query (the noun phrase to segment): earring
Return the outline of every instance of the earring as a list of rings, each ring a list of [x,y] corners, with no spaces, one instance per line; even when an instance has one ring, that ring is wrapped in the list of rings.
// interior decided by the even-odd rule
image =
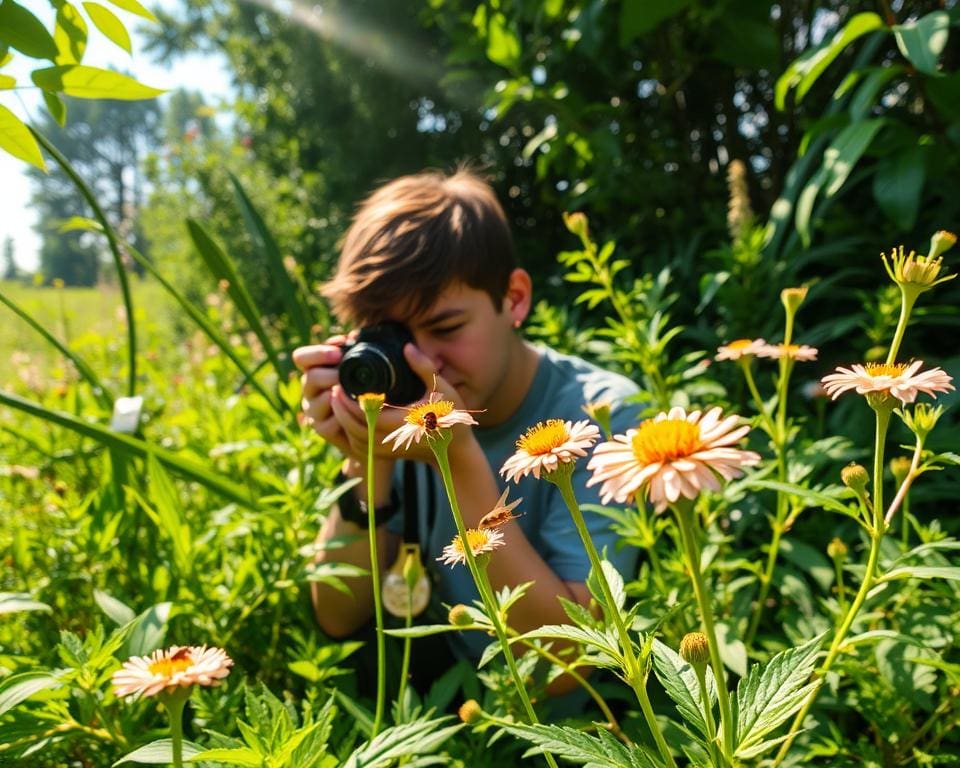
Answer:
[[[518,330],[521,326],[521,320],[517,319],[513,321],[513,328]]]

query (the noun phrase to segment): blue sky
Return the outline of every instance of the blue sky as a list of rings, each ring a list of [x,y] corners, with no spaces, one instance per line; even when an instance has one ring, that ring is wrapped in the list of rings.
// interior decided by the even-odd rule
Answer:
[[[116,46],[90,25],[88,47],[83,63],[94,66],[124,69],[145,84],[170,90],[182,86],[202,91],[209,104],[228,96],[230,79],[222,60],[205,56],[180,57],[169,67],[152,62],[146,54],[141,54],[142,41],[135,29],[145,21],[111,6],[111,10],[121,17],[131,34],[133,51],[132,57]],[[0,151],[0,245],[9,235],[14,241],[15,257],[19,267],[33,271],[36,267],[40,241],[33,228],[37,220],[29,205],[30,185],[24,173],[24,163]],[[39,90],[32,87],[29,76],[31,70],[44,64],[15,53],[15,59],[2,71],[8,75],[16,77],[19,85],[26,87],[10,91],[0,91],[0,103],[28,122],[43,109]],[[53,12],[48,2],[35,0],[18,0],[53,30]],[[150,8],[177,8],[176,0],[143,3]]]

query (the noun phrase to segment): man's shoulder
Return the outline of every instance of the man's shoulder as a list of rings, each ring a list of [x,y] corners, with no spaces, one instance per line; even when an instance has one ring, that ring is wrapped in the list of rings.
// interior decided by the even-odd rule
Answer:
[[[544,364],[550,367],[554,375],[549,378],[557,390],[588,403],[606,398],[616,403],[638,394],[640,390],[636,383],[624,375],[605,369],[578,356],[561,353],[549,347],[541,346],[539,350]]]

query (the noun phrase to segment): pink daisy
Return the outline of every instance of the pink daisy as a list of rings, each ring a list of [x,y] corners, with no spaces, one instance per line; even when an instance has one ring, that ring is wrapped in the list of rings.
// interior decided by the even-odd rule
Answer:
[[[562,463],[568,463],[586,455],[587,450],[600,438],[599,428],[585,419],[575,423],[558,419],[550,419],[545,422],[541,422],[530,428],[526,432],[516,443],[517,451],[509,457],[500,470],[500,474],[505,476],[506,480],[515,482],[531,473],[539,480],[541,472],[548,473],[553,472]]]
[[[762,339],[739,339],[729,343],[729,344],[718,347],[715,359],[718,361],[729,360],[738,360],[744,357],[750,357],[758,355],[761,349],[766,346],[766,342]]]
[[[594,472],[586,486],[602,483],[600,494],[604,504],[612,499],[619,503],[631,502],[641,488],[658,512],[681,497],[693,499],[704,489],[718,490],[721,486],[717,475],[729,481],[742,475],[742,467],[755,465],[760,459],[759,454],[731,447],[749,432],[749,426],[737,426],[740,418],[734,414],[723,419],[720,407],[716,407],[703,414],[698,410],[687,414],[683,408],[676,407],[644,422],[640,426],[597,446],[587,467]]]
[[[467,529],[467,538],[469,546],[474,557],[494,550],[505,545],[503,533],[498,530],[489,528]],[[452,566],[466,563],[466,555],[462,540],[459,535],[455,535],[451,543],[443,548],[441,557],[435,558],[445,564]]]
[[[454,403],[446,400],[433,399],[440,394],[433,391],[427,401],[405,409],[408,411],[403,424],[384,438],[383,444],[394,441],[392,450],[396,451],[401,444],[406,451],[412,443],[419,443],[424,436],[436,432],[441,429],[447,429],[457,424],[476,425],[477,423],[467,410],[456,409]]]
[[[174,646],[166,650],[157,650],[149,657],[132,657],[123,664],[122,668],[113,674],[112,679],[114,694],[119,697],[135,695],[145,697],[153,696],[168,690],[197,684],[207,686],[214,685],[229,674],[233,662],[222,649],[214,647],[190,647]]]
[[[758,357],[779,359],[785,357],[798,361],[812,361],[817,359],[818,349],[806,345],[786,344],[779,344],[764,344],[757,353]]]
[[[905,404],[914,402],[918,394],[922,392],[935,397],[935,392],[947,392],[954,389],[951,377],[939,367],[917,373],[924,362],[919,360],[908,364],[886,364],[876,363],[854,364],[849,368],[838,367],[837,372],[823,377],[821,381],[828,394],[834,399],[844,392],[854,390],[859,394],[867,394],[873,392],[885,392],[898,399]]]

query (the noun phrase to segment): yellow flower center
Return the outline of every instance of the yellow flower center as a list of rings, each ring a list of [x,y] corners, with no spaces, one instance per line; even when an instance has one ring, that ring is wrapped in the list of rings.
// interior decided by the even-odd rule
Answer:
[[[668,419],[660,421],[649,420],[642,423],[632,439],[632,450],[639,463],[643,465],[672,460],[691,455],[701,447],[699,426],[682,419]]]
[[[477,554],[489,543],[489,537],[487,531],[483,529],[467,529],[467,535],[468,543],[473,554]],[[456,551],[461,554],[465,553],[462,540],[460,536],[456,535],[452,543]]]
[[[750,346],[755,342],[751,339],[740,339],[730,342],[727,346],[728,348],[735,351],[741,350]]]
[[[884,376],[895,377],[901,375],[907,368],[907,364],[865,363],[864,368],[870,377],[879,377]]]
[[[151,674],[171,678],[177,673],[185,671],[192,666],[193,661],[186,649],[181,649],[172,656],[168,658],[162,658],[150,665],[149,670]]]
[[[437,419],[449,415],[454,409],[454,403],[444,400],[440,400],[435,402],[428,402],[412,407],[405,417],[405,421],[411,424],[431,430],[436,429],[437,425]]]
[[[568,434],[565,422],[559,419],[550,419],[545,422],[541,422],[530,428],[526,432],[516,443],[516,447],[527,452],[531,456],[548,454],[565,443],[568,438]]]

